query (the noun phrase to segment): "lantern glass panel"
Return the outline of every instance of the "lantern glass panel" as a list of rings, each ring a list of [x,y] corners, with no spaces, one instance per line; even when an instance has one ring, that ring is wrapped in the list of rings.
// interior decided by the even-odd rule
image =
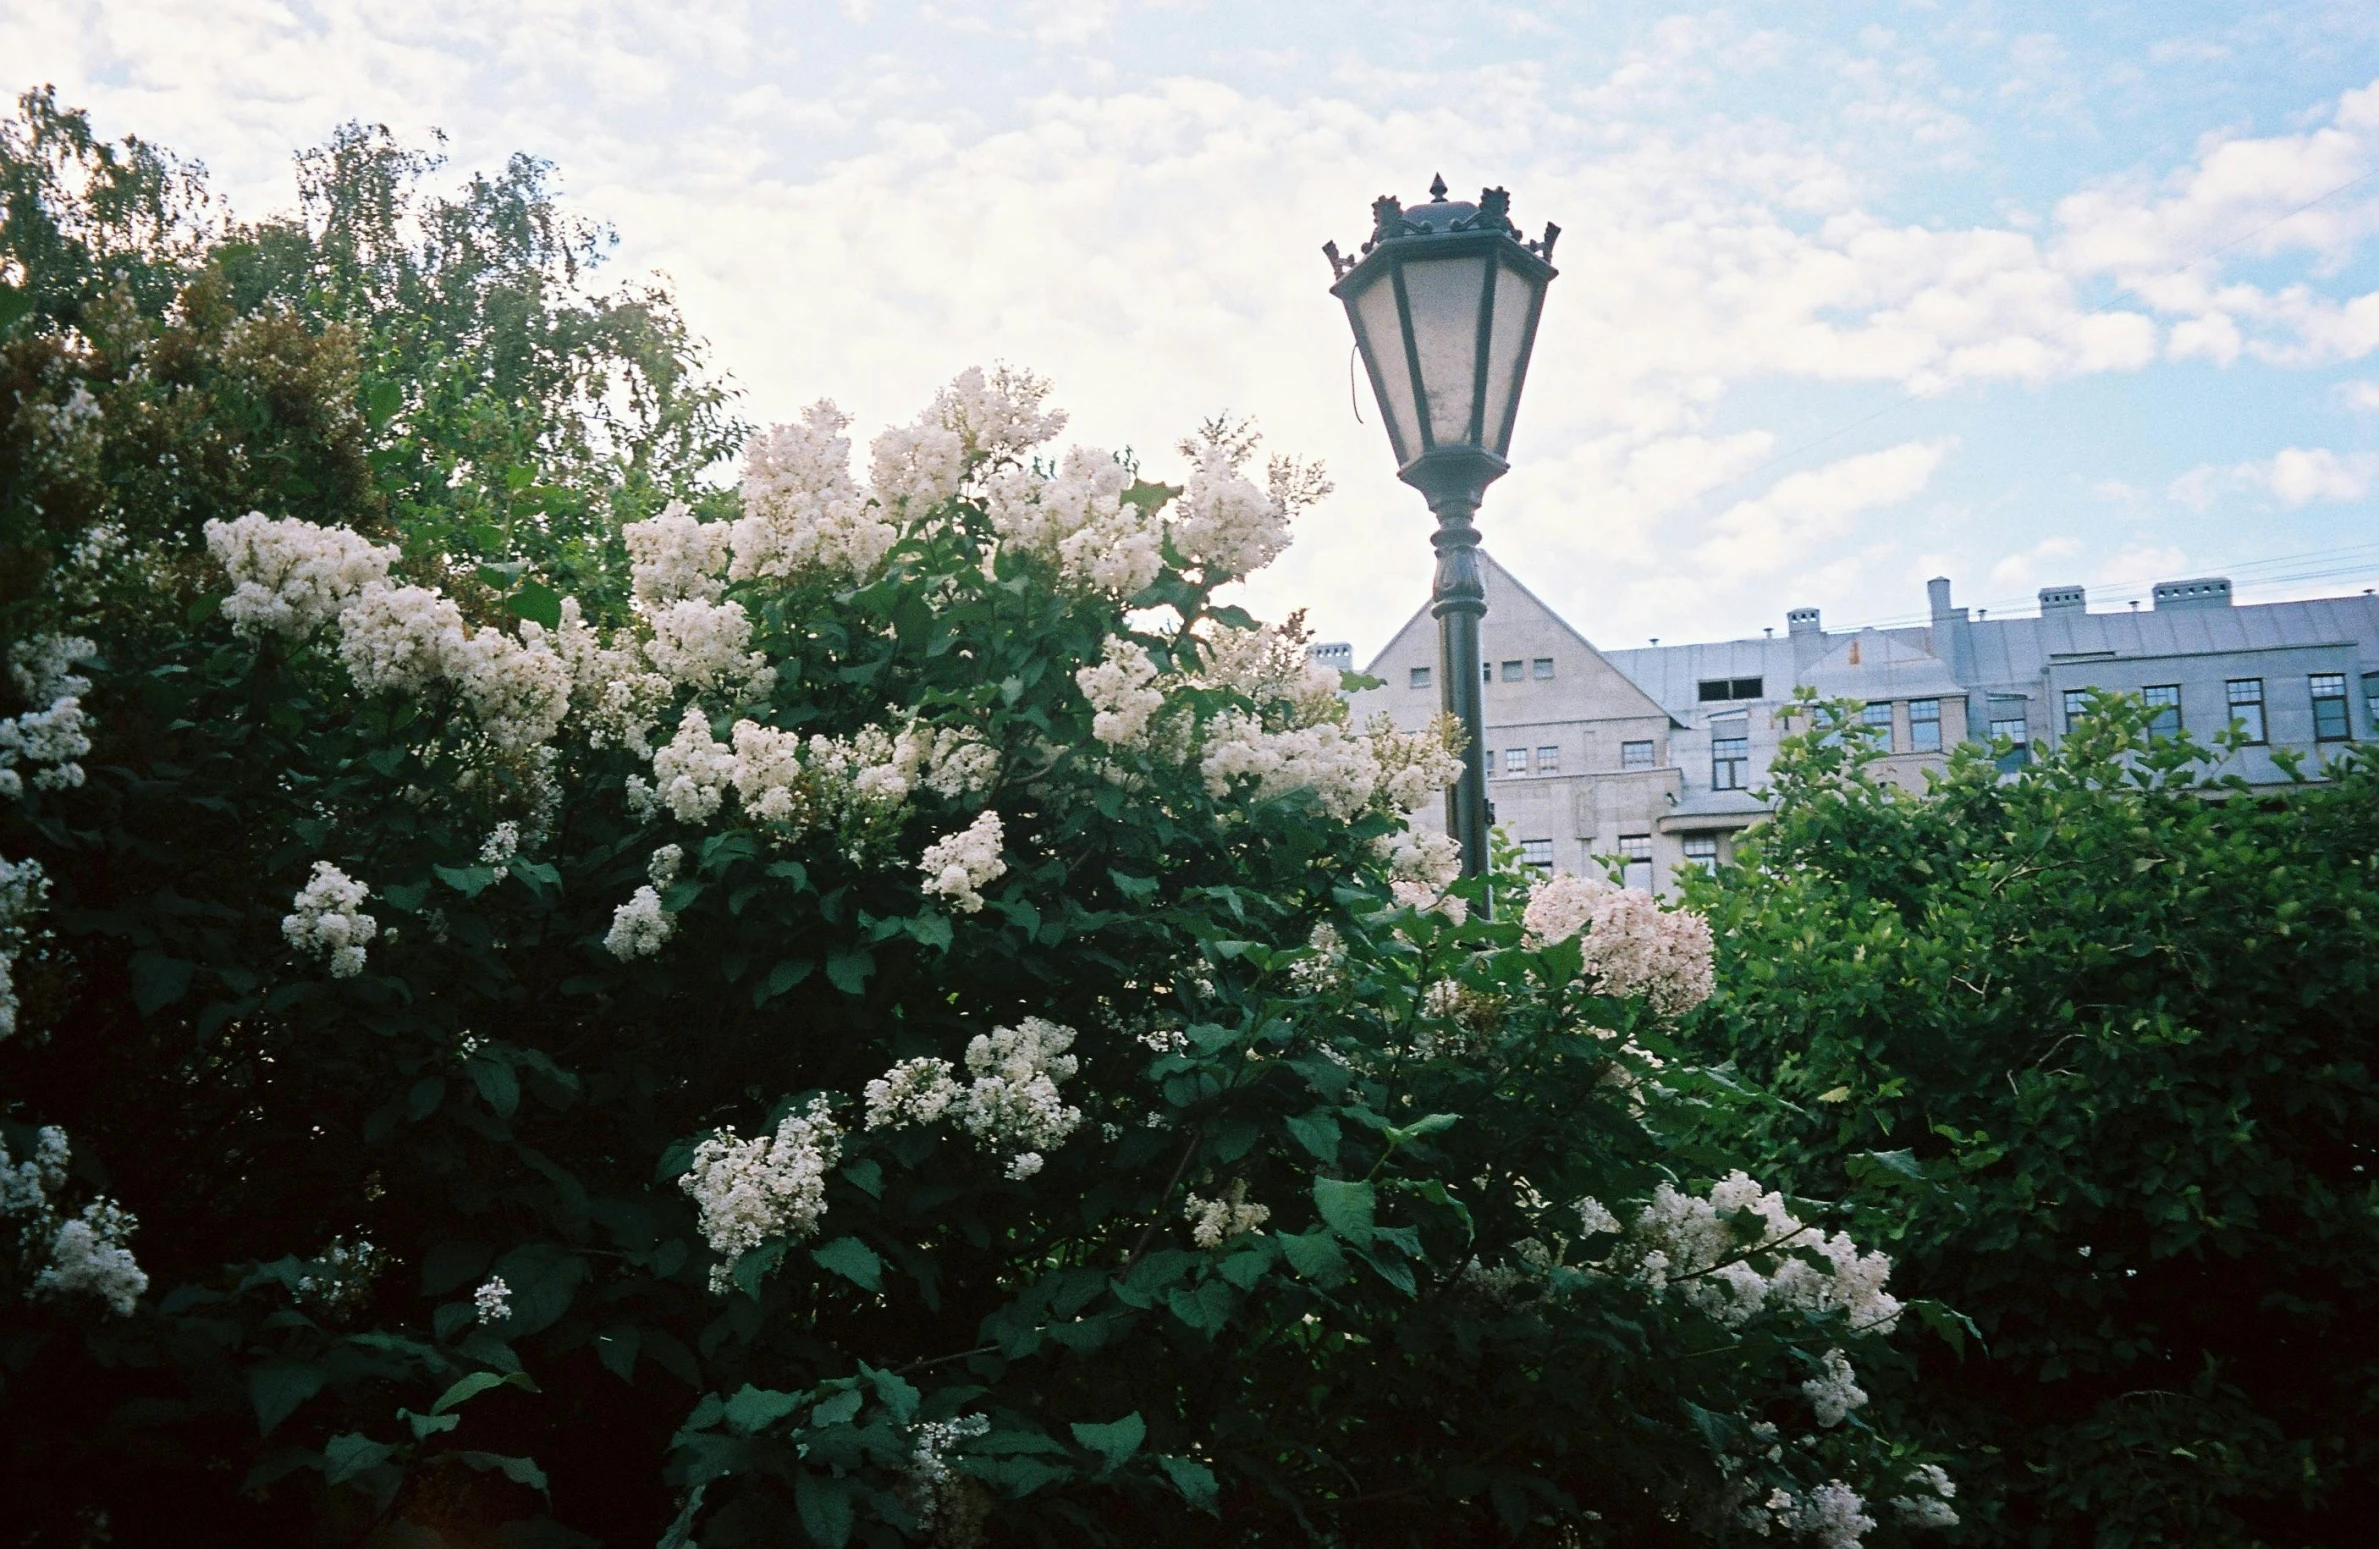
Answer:
[[[1413,385],[1405,351],[1392,270],[1383,270],[1366,288],[1352,298],[1349,311],[1357,331],[1360,351],[1372,374],[1398,465],[1409,462],[1422,451]]]
[[[1457,257],[1406,260],[1401,266],[1410,315],[1413,342],[1427,403],[1430,438],[1435,447],[1474,444],[1472,425],[1476,394],[1481,300],[1493,254],[1475,252]]]
[[[1496,276],[1486,379],[1486,399],[1481,442],[1499,457],[1508,454],[1518,390],[1526,368],[1532,317],[1542,282],[1506,260]]]

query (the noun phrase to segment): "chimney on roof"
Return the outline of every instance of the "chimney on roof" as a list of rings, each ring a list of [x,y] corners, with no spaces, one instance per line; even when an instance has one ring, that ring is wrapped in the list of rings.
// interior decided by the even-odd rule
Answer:
[[[1952,612],[1951,596],[1952,591],[1950,578],[1936,577],[1929,580],[1927,584],[1931,615],[1936,620],[1941,620]]]
[[[1964,682],[1971,674],[1971,654],[1968,636],[1968,610],[1952,606],[1952,585],[1948,577],[1935,577],[1927,582],[1931,617],[1931,647],[1934,654],[1948,665],[1952,675]]]
[[[1820,609],[1813,607],[1789,609],[1786,616],[1788,635],[1791,641],[1796,674],[1825,653],[1827,638],[1820,624]]]
[[[1787,614],[1788,635],[1798,636],[1822,633],[1820,622],[1820,609],[1812,607],[1790,609]]]
[[[2232,582],[2227,578],[2197,578],[2186,580],[2156,583],[2153,588],[2153,605],[2156,610],[2203,608],[2226,608],[2232,605]]]
[[[2038,594],[2040,611],[2044,617],[2054,614],[2086,612],[2086,592],[2084,587],[2079,585],[2041,587]]]

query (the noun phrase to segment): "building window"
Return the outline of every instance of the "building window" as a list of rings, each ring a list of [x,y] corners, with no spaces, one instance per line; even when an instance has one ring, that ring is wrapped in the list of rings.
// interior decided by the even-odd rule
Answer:
[[[1876,744],[1886,753],[1896,751],[1893,724],[1893,710],[1890,702],[1866,704],[1862,711],[1862,723],[1873,732]]]
[[[1537,680],[1551,680],[1554,676],[1554,658],[1534,658],[1531,665],[1532,675]]]
[[[1549,873],[1554,867],[1553,840],[1549,839],[1525,839],[1521,841],[1521,857],[1524,864],[1540,872]]]
[[[1686,863],[1711,868],[1717,864],[1719,840],[1715,834],[1691,834],[1683,838],[1683,855]]]
[[[1502,677],[1504,681],[1513,682],[1522,680],[1524,663],[1517,659],[1502,661]]]
[[[1425,666],[1419,666],[1409,669],[1409,687],[1413,689],[1426,689],[1432,685],[1432,668]]]
[[[1698,680],[1698,700],[1703,703],[1759,699],[1763,697],[1764,679],[1759,677]]]
[[[1748,717],[1737,716],[1711,722],[1712,769],[1711,786],[1713,790],[1735,790],[1747,788],[1749,782]]]
[[[2259,745],[2268,742],[2262,679],[2226,680],[2226,698],[2232,721],[2240,727],[2248,743]]]
[[[2309,680],[2316,741],[2344,741],[2351,735],[2345,675],[2341,673],[2311,674]]]
[[[1619,853],[1624,860],[1623,886],[1650,891],[1652,884],[1652,840],[1649,834],[1621,835],[1618,842]]]
[[[1654,743],[1650,740],[1622,741],[1621,750],[1621,768],[1626,769],[1641,769],[1654,767]]]
[[[1538,775],[1547,775],[1559,773],[1559,748],[1549,745],[1537,747],[1535,769]]]
[[[1482,684],[1493,683],[1493,669],[1492,664],[1483,662],[1481,668],[1481,678]]]
[[[2379,731],[2379,672],[2370,672],[2363,675],[2362,681],[2366,707],[2367,722],[2375,731]]]
[[[1940,751],[1942,745],[1940,703],[1939,699],[1919,699],[1909,701],[1909,715],[1912,750],[1920,752]]]
[[[2011,748],[1997,755],[1995,760],[1996,766],[2001,772],[2012,772],[2028,762],[2028,723],[2021,713],[2010,717],[1992,719],[1989,724],[1990,736],[1994,746],[2003,740],[2012,744]]]
[[[2063,692],[2062,700],[2066,732],[2071,734],[2088,712],[2088,689],[2070,689]]]
[[[1510,748],[1505,750],[1503,771],[1507,776],[1525,774],[1528,769],[1528,754],[1526,748]]]
[[[2177,738],[2183,729],[2179,685],[2152,685],[2143,688],[2142,697],[2150,712],[2148,730],[2152,737]]]

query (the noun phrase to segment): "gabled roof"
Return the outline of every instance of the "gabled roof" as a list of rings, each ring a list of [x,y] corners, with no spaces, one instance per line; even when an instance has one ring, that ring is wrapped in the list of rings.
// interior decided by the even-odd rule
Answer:
[[[1482,548],[1478,553],[1489,609],[1482,626],[1491,628],[1502,607],[1507,618],[1514,601],[1540,615],[1573,640],[1589,662],[1606,670],[1609,682],[1634,703],[1632,713],[1650,717],[1668,717],[1668,711],[1643,690],[1642,686]],[[1415,630],[1433,643],[1436,626],[1428,603],[1424,603],[1392,636],[1366,667],[1367,675],[1380,676],[1378,669],[1407,648]]]
[[[1941,659],[1898,634],[1871,628],[1860,630],[1815,662],[1798,679],[1826,699],[1882,700],[1915,697],[1956,697],[1966,693]]]

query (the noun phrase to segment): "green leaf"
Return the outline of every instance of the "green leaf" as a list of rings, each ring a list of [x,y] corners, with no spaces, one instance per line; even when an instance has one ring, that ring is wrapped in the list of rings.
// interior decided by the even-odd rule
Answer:
[[[549,1495],[547,1477],[533,1459],[478,1451],[465,1451],[453,1455],[465,1464],[479,1471],[499,1473],[516,1483]]]
[[[1396,1146],[1448,1129],[1458,1122],[1460,1115],[1440,1112],[1430,1114],[1410,1125],[1384,1128],[1382,1133],[1389,1146]]]
[[[442,1416],[473,1398],[499,1387],[510,1386],[534,1393],[540,1391],[535,1382],[524,1372],[517,1371],[501,1373],[483,1370],[469,1373],[452,1384],[434,1404],[431,1412],[432,1416]]]
[[[559,629],[562,617],[561,598],[551,587],[534,578],[523,582],[506,600],[511,611],[519,617],[539,624],[548,629]]]
[[[1110,868],[1109,876],[1126,898],[1134,903],[1144,903],[1156,895],[1161,885],[1159,879],[1133,876]]]
[[[795,1488],[797,1512],[803,1527],[813,1541],[825,1549],[842,1549],[849,1539],[854,1519],[854,1508],[850,1493],[855,1486],[853,1482],[806,1470],[798,1476]]]
[[[133,953],[129,968],[134,1000],[139,1013],[145,1017],[180,999],[188,990],[197,966],[194,962],[173,958],[152,950],[144,950]]]
[[[1170,1481],[1190,1506],[1211,1515],[1219,1515],[1216,1479],[1210,1467],[1197,1460],[1159,1454],[1157,1461]]]
[[[1286,1126],[1298,1143],[1325,1165],[1336,1165],[1341,1139],[1341,1131],[1336,1115],[1328,1109],[1319,1110],[1286,1119]]]
[[[518,1107],[520,1089],[517,1077],[509,1065],[484,1057],[475,1057],[469,1061],[467,1068],[478,1090],[499,1118],[509,1119]]]
[[[755,1008],[786,993],[806,980],[815,967],[814,960],[805,957],[787,959],[776,964],[764,980],[755,986],[753,997]]]
[[[320,1365],[277,1359],[263,1362],[251,1371],[249,1379],[250,1398],[257,1413],[261,1434],[269,1435],[276,1426],[322,1387],[326,1373]]]
[[[857,1237],[843,1236],[812,1250],[812,1257],[821,1267],[836,1273],[870,1291],[881,1291],[881,1258]]]
[[[801,1394],[762,1389],[746,1384],[724,1405],[723,1418],[732,1429],[747,1435],[756,1433],[799,1408],[804,1398]]]
[[[399,1418],[407,1422],[417,1441],[425,1440],[429,1435],[451,1431],[460,1425],[461,1417],[457,1414],[448,1414],[443,1416],[419,1414],[401,1407],[397,1412]]]
[[[1146,1426],[1139,1413],[1135,1411],[1116,1421],[1103,1424],[1072,1423],[1071,1430],[1077,1442],[1102,1456],[1109,1472],[1120,1466],[1145,1440]]]
[[[511,1250],[497,1260],[491,1273],[505,1280],[511,1294],[512,1313],[504,1326],[507,1337],[515,1339],[543,1331],[561,1319],[572,1303],[578,1284],[588,1275],[587,1261],[556,1243],[532,1243]]]
[[[952,924],[947,916],[937,911],[929,911],[907,919],[904,923],[909,934],[922,945],[947,950],[954,940]]]
[[[473,898],[495,883],[497,876],[493,869],[484,866],[452,867],[433,865],[432,870],[437,877],[465,896]]]
[[[330,1438],[324,1445],[324,1471],[326,1483],[334,1485],[347,1481],[357,1474],[386,1462],[394,1451],[393,1446],[373,1440],[359,1433],[347,1433]]]
[[[825,967],[828,980],[839,990],[848,995],[858,996],[864,993],[866,979],[875,969],[874,955],[863,949],[849,949],[830,953]]]
[[[809,1420],[810,1427],[819,1428],[848,1423],[856,1417],[864,1401],[863,1395],[853,1387],[832,1395],[813,1407]]]
[[[863,1158],[845,1164],[840,1170],[844,1179],[871,1197],[881,1198],[883,1185],[883,1173],[881,1164],[872,1159]]]
[[[1326,1229],[1317,1228],[1308,1233],[1280,1236],[1279,1241],[1285,1260],[1300,1277],[1326,1287],[1338,1284],[1346,1279],[1347,1269],[1344,1255],[1337,1241]]]
[[[375,428],[385,425],[401,409],[404,398],[404,388],[397,380],[383,379],[369,383],[363,394],[363,409],[368,422]]]
[[[1375,1191],[1369,1182],[1316,1177],[1313,1188],[1313,1195],[1318,1213],[1336,1234],[1357,1247],[1368,1244],[1374,1233]]]

